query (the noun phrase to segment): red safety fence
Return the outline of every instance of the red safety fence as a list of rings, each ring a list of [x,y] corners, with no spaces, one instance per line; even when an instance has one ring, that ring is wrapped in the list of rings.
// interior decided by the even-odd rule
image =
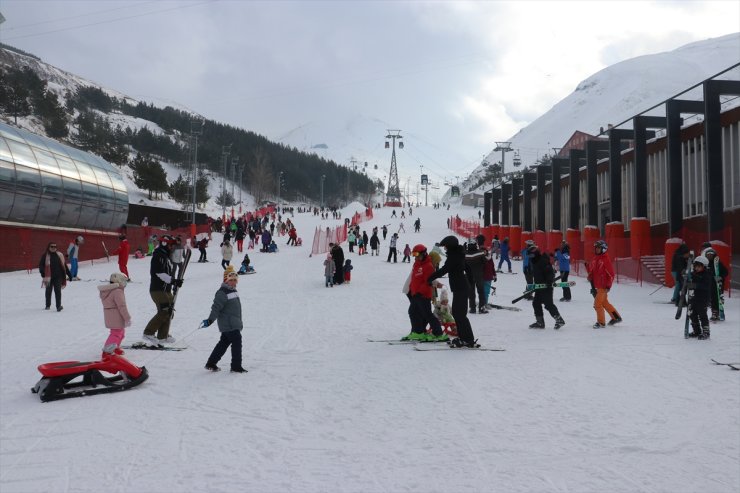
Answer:
[[[317,226],[312,245],[311,255],[329,252],[331,243],[340,244],[348,238],[347,224],[343,223],[342,225],[334,228],[327,227],[323,230]]]
[[[39,261],[50,242],[56,242],[59,251],[66,254],[69,245],[79,235],[85,239],[79,250],[79,262],[107,262],[106,249],[111,258],[111,262],[117,262],[117,249],[120,243],[118,237],[120,232],[78,229],[66,229],[27,225],[16,225],[0,224],[0,234],[5,244],[10,246],[0,258],[0,272],[24,270],[31,272],[37,270]],[[180,235],[188,242],[191,235],[191,227],[168,230],[130,225],[125,228],[130,247],[131,256],[139,246],[146,253],[148,237],[154,234],[161,235],[165,234]],[[196,234],[209,232],[208,225],[197,225]]]

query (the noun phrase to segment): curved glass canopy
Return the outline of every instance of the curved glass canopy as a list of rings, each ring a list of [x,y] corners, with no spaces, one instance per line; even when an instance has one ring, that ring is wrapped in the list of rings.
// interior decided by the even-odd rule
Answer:
[[[128,215],[128,195],[121,173],[116,167],[97,156],[60,143],[54,140],[0,122],[0,220],[41,225],[89,229],[112,230],[125,223]]]

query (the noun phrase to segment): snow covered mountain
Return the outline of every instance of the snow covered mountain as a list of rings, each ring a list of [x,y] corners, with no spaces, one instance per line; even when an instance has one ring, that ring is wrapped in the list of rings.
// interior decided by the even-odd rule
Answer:
[[[518,150],[524,166],[532,165],[545,154],[552,154],[552,147],[561,147],[576,130],[595,135],[609,124],[617,124],[740,62],[740,32],[725,36],[688,44],[672,51],[633,58],[605,68],[581,82],[571,94],[559,102],[550,110],[510,138],[513,149]],[[740,80],[740,68],[737,67],[720,78]],[[484,160],[490,163],[500,162],[502,153],[492,151]],[[681,97],[689,99],[700,97],[701,87]],[[510,153],[506,158],[506,171],[512,171]]]

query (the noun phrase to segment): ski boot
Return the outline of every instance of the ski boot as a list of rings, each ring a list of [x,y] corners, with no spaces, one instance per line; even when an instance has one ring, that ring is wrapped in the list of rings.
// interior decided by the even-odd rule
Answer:
[[[605,326],[607,325],[597,322],[591,327],[594,329],[599,329],[607,327]]]
[[[450,339],[448,335],[444,333],[438,335],[428,334],[427,335],[427,341],[430,342],[448,342]]]
[[[234,367],[230,369],[230,372],[233,373],[246,373],[249,371],[245,369],[244,368],[240,366],[238,367]]]
[[[699,325],[697,324],[692,324],[692,330],[688,335],[689,338],[698,338],[701,334],[701,329]]]
[[[623,321],[621,317],[617,311],[616,310],[610,314],[613,318],[608,322],[609,327],[617,324]]]
[[[709,325],[702,327],[701,333],[698,335],[698,339],[701,340],[706,340],[710,339],[710,329]]]
[[[544,317],[537,316],[535,322],[529,325],[529,328],[534,329],[545,329]]]
[[[206,364],[204,368],[212,372],[218,372],[222,370],[215,364],[206,363]]]
[[[425,340],[427,335],[426,333],[422,332],[416,332],[412,331],[412,332],[408,334],[408,335],[401,338],[401,341],[418,341]]]
[[[486,314],[490,312],[486,309],[486,307],[482,305],[478,309],[478,313],[482,314]]]
[[[554,329],[558,329],[564,325],[565,325],[565,322],[561,315],[559,315],[555,317],[555,322]]]

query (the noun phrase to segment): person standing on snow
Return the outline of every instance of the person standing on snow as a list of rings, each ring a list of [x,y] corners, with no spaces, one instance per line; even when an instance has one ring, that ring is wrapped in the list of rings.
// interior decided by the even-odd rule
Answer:
[[[376,255],[374,256],[379,256],[379,245],[380,241],[377,235],[377,231],[373,231],[372,235],[370,238],[369,242],[371,249],[371,256]]]
[[[130,276],[127,269],[127,265],[130,252],[130,245],[125,234],[119,234],[119,247],[112,253],[118,255],[118,264],[120,272],[126,275],[128,281],[131,281]]]
[[[57,312],[63,310],[61,295],[61,291],[66,287],[67,277],[72,277],[69,273],[62,253],[58,251],[56,242],[50,242],[47,246],[46,252],[41,257],[38,265],[40,274],[42,278],[42,286],[45,287],[45,309],[49,311],[51,304],[51,292],[54,291]]]
[[[396,250],[398,235],[397,233],[394,233],[391,237],[389,245],[389,251],[388,255],[387,262],[391,262],[391,257],[393,257],[393,262],[397,264],[397,252]]]
[[[691,282],[693,285],[693,295],[689,303],[689,308],[692,331],[688,336],[702,340],[706,340],[710,338],[710,325],[707,316],[707,309],[710,304],[711,297],[710,293],[715,287],[712,281],[712,273],[708,270],[710,263],[706,256],[700,256],[695,258],[692,267]]]
[[[114,354],[122,355],[124,352],[120,347],[125,335],[125,328],[131,326],[131,317],[127,308],[124,290],[128,282],[127,278],[124,274],[116,272],[111,275],[108,284],[98,286],[99,294],[104,310],[104,320],[105,326],[110,330],[109,335],[104,344],[102,357],[106,358]]]
[[[536,320],[529,328],[538,329],[545,329],[543,305],[555,320],[555,329],[562,327],[565,323],[553,301],[553,289],[552,285],[554,281],[555,275],[549,256],[545,253],[541,253],[537,245],[531,244],[525,252],[529,259],[529,270],[534,284],[546,284],[545,288],[535,290],[532,304]]]
[[[557,260],[562,282],[568,282],[568,279],[570,271],[570,261],[569,246],[567,242],[563,240],[561,244],[561,248],[555,250],[555,259]],[[558,301],[563,302],[571,302],[571,292],[570,287],[563,287],[563,297]]]
[[[331,253],[327,253],[327,256],[323,263],[324,267],[325,283],[325,287],[333,287],[334,283],[334,279],[336,268],[335,263],[332,257]]]
[[[158,247],[153,251],[150,267],[150,296],[157,309],[156,313],[146,326],[142,337],[145,342],[155,345],[175,343],[175,338],[169,335],[170,324],[174,297],[171,291],[172,286],[176,285],[179,289],[182,285],[182,280],[172,279],[173,266],[170,260],[170,252],[174,245],[174,238],[168,235],[164,235],[160,239]]]
[[[469,299],[470,313],[476,313],[476,291],[478,295],[478,313],[484,314],[489,313],[485,306],[484,279],[484,266],[487,253],[485,249],[479,250],[478,242],[471,240],[467,245],[465,260],[467,266],[469,287],[468,293]]]
[[[241,332],[243,328],[241,303],[236,288],[239,278],[233,267],[229,266],[223,273],[223,283],[216,293],[208,318],[202,321],[202,327],[208,327],[216,320],[220,333],[220,338],[209,357],[205,365],[205,369],[214,372],[221,371],[217,364],[231,345],[231,373],[244,373],[248,371],[242,367],[242,339]]]
[[[81,236],[77,236],[69,245],[67,251],[67,256],[70,261],[70,281],[79,281],[80,279],[78,276],[78,262],[80,246],[84,243],[84,238]]]
[[[605,328],[605,317],[604,310],[606,310],[611,319],[608,325],[615,325],[623,320],[617,311],[609,302],[607,295],[612,285],[615,275],[614,269],[607,253],[608,246],[604,240],[597,240],[594,245],[595,255],[588,267],[588,280],[592,283],[596,293],[593,305],[597,316],[597,321],[593,326],[594,329]]]
[[[432,285],[427,281],[434,273],[434,267],[425,246],[421,244],[416,244],[411,253],[415,258],[409,278],[408,288],[404,290],[410,302],[408,312],[411,325],[411,332],[400,340],[415,340],[435,342],[450,340],[444,332],[439,321],[432,312]],[[426,333],[427,323],[432,329],[432,335]],[[442,283],[435,283],[441,287]]]
[[[342,284],[344,281],[344,274],[343,270],[345,257],[344,256],[344,252],[340,245],[332,243],[330,243],[330,252],[334,261],[335,265],[334,284]]]
[[[228,267],[233,256],[233,248],[228,240],[223,240],[225,241],[221,244],[222,260],[221,265],[224,270]]]
[[[465,259],[465,251],[456,236],[451,235],[441,239],[440,246],[446,250],[446,260],[443,266],[431,275],[426,281],[431,284],[435,280],[447,274],[449,275],[449,283],[453,296],[451,310],[452,315],[456,323],[458,337],[449,342],[452,347],[479,347],[475,339],[470,322],[467,316],[468,294],[468,284]]]

